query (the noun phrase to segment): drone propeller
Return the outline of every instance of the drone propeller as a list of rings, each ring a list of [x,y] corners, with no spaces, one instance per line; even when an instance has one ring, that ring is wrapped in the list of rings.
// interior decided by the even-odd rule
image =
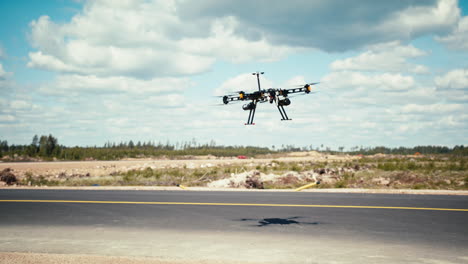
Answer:
[[[294,88],[302,88],[308,85],[310,86],[315,85],[320,83],[321,82],[317,82],[313,83],[309,83],[303,84],[292,85],[289,87]]]
[[[289,98],[295,98],[293,97],[303,96],[311,94],[314,94],[318,92],[316,91],[312,92],[306,93],[297,93],[288,95]]]
[[[222,97],[226,96],[230,97],[239,96],[239,93],[229,93],[231,94],[219,95],[215,95],[212,97],[220,98],[224,98]]]
[[[234,101],[229,101],[228,103],[229,105],[234,104],[246,103],[244,102],[246,101],[240,101],[236,100]],[[222,101],[222,103],[217,103],[211,105],[213,106],[225,106],[226,104],[225,105]]]

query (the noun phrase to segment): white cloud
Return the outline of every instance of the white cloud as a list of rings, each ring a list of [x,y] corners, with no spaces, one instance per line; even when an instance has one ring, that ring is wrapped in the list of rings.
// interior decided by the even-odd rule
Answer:
[[[160,78],[156,78],[148,80],[142,80],[130,77],[115,76],[107,77],[99,77],[92,75],[84,75],[68,74],[59,76],[52,82],[41,86],[39,90],[41,93],[53,95],[65,95],[86,93],[90,94],[109,93],[120,93],[143,94],[151,95],[152,94],[171,93],[180,92],[192,86],[192,82],[186,78],[176,78],[172,77]]]
[[[10,102],[10,107],[13,109],[17,110],[30,109],[31,107],[31,103],[24,100],[14,100]]]
[[[438,103],[438,104],[425,105],[411,104],[406,105],[401,108],[401,112],[403,113],[420,114],[445,114],[453,112],[459,112],[465,110],[466,110],[463,104],[442,104]]]
[[[16,120],[16,118],[12,115],[0,115],[0,122],[11,122]]]
[[[52,71],[65,72],[77,72],[76,68],[66,64],[62,61],[53,56],[43,54],[40,50],[39,52],[37,52],[29,53],[30,61],[27,65],[29,67],[38,68]]]
[[[404,91],[411,88],[416,84],[412,76],[407,76],[399,74],[386,73],[380,74],[369,75],[359,72],[340,71],[338,72],[333,72],[322,78],[321,83],[332,89],[339,89],[351,91],[365,92],[374,90],[397,91]]]
[[[307,83],[304,76],[295,76],[293,77],[285,82],[284,81],[283,87],[287,87],[285,88],[303,85]]]
[[[236,63],[246,62],[252,60],[253,57],[261,61],[275,61],[296,49],[294,49],[284,45],[274,46],[269,43],[264,39],[256,40],[257,41],[248,40],[240,36],[235,34],[235,29],[240,26],[236,18],[232,17],[227,17],[222,19],[218,19],[213,22],[210,35],[208,37],[198,38],[184,38],[179,44],[182,50],[189,51],[187,52],[208,56],[212,56]]]
[[[255,76],[251,74],[241,74],[223,82],[219,87],[214,90],[214,95],[220,95],[230,94],[241,91],[248,92],[253,92],[258,90],[258,86],[257,81]],[[273,83],[263,75],[260,75],[261,88],[271,88]]]
[[[444,74],[446,75],[436,77],[434,81],[435,81],[436,85],[441,88],[456,89],[468,89],[468,69],[456,69]]]
[[[428,73],[428,68],[422,65],[417,65],[407,62],[408,59],[414,58],[427,55],[427,53],[410,45],[403,46],[397,41],[392,42],[369,46],[367,51],[357,56],[341,60],[334,61],[331,65],[331,69],[336,71],[341,70],[370,71],[410,72],[417,73],[419,74],[424,73]]]
[[[445,44],[451,49],[455,50],[468,51],[468,16],[464,16],[459,22],[457,26],[449,35],[442,37],[436,37],[436,40],[440,41],[440,42]]]
[[[4,69],[3,70],[3,66],[0,62],[0,80],[2,80],[6,79],[7,75],[7,71],[6,73]]]
[[[413,66],[408,70],[412,73],[419,74],[428,74],[430,71],[428,67],[423,65],[415,65]]]
[[[256,59],[267,61],[274,60],[289,52],[290,48],[283,46],[273,46],[264,40],[250,41],[234,33],[237,23],[235,18],[220,18],[208,23],[197,20],[188,24],[180,20],[177,13],[176,2],[160,1],[142,1],[124,2],[117,4],[107,1],[88,1],[82,13],[78,14],[67,24],[55,24],[47,15],[31,22],[30,42],[38,50],[29,54],[30,60],[27,66],[60,72],[102,76],[122,75],[131,77],[151,79],[156,77],[189,75],[207,71],[217,58],[233,62],[244,62]]]
[[[416,35],[423,32],[427,33],[447,30],[457,23],[460,17],[460,11],[457,5],[457,0],[438,0],[434,6],[422,6],[412,5],[400,12],[395,13],[393,16],[389,17],[387,21],[380,26],[386,29],[387,33],[398,35],[405,34],[412,35]],[[398,32],[402,30],[404,32]]]
[[[181,107],[185,106],[186,102],[185,101],[185,96],[178,94],[167,94],[169,95],[159,96],[151,96],[144,100],[145,105],[151,105],[157,107],[171,107],[169,108]]]
[[[336,1],[313,2],[247,2],[241,4],[229,1],[134,1],[116,3],[109,1],[88,1],[82,12],[74,16],[69,23],[56,24],[46,15],[31,22],[30,42],[38,50],[30,53],[28,66],[59,72],[105,76],[120,75],[150,79],[155,77],[189,75],[207,71],[217,59],[237,63],[256,60],[271,61],[281,58],[288,54],[306,49],[316,48],[328,51],[340,51],[356,49],[375,44],[396,41],[407,41],[422,35],[448,32],[458,21],[460,12],[455,0],[439,0],[434,3],[400,1],[391,3],[369,2],[365,7],[340,1],[341,8],[336,9]],[[385,68],[397,68],[404,61],[372,52],[350,61],[335,64],[337,68],[363,67],[361,62],[370,61]],[[419,51],[410,45],[397,50],[404,57],[420,56]],[[418,65],[407,70],[418,73],[426,73],[428,68]],[[257,6],[263,6],[265,11],[259,13]],[[395,60],[385,63],[383,57]]]
[[[443,34],[449,32],[458,21],[460,16],[460,11],[455,0],[419,1],[369,1],[359,4],[349,1],[303,1],[299,0],[283,1],[248,1],[241,4],[227,0],[200,0],[192,2],[186,2],[178,7],[181,19],[188,21],[196,21],[201,18],[207,20],[231,16],[237,18],[239,25],[235,33],[252,40],[263,38],[271,43],[290,46],[316,48],[326,51],[343,51],[361,48],[370,44],[380,43],[398,40],[407,41],[426,34]]]

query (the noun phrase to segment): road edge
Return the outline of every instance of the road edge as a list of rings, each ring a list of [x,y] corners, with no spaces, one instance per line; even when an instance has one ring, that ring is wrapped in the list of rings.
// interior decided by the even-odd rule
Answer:
[[[210,191],[233,192],[297,192],[293,189],[251,189],[229,188],[220,188],[194,187],[184,186],[184,190],[176,186],[40,186],[36,187],[26,186],[1,186],[0,190],[17,190],[15,189],[24,190],[129,190],[152,191]],[[424,190],[402,189],[363,189],[342,188],[338,189],[310,189],[302,190],[303,193],[341,193],[386,194],[404,194],[427,195],[457,195],[468,196],[468,190]]]

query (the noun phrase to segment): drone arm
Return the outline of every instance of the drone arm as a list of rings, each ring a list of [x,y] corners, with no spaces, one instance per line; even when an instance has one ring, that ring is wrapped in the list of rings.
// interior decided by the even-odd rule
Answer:
[[[228,104],[229,102],[233,102],[237,101],[242,100],[239,96],[223,96],[223,102],[224,104]]]
[[[319,84],[317,83],[311,83],[309,84],[305,84],[304,87],[297,88],[287,89],[282,90],[283,93],[287,95],[287,94],[291,94],[303,92],[307,93],[307,94],[311,92],[312,86],[312,85]]]

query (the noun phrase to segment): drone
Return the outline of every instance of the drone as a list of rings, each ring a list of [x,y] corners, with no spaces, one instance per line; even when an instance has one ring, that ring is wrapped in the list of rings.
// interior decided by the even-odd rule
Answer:
[[[256,72],[251,75],[256,75],[257,79],[258,87],[258,91],[248,93],[241,91],[235,93],[222,96],[223,103],[227,104],[231,102],[242,101],[251,101],[248,103],[243,105],[242,109],[246,111],[250,111],[246,125],[256,125],[253,122],[256,109],[258,103],[264,103],[268,102],[271,104],[275,103],[280,113],[282,121],[291,120],[286,113],[284,107],[290,105],[292,101],[287,97],[291,94],[295,94],[300,93],[307,94],[311,93],[311,87],[319,82],[313,83],[307,83],[304,85],[299,86],[301,87],[287,89],[277,88],[261,89],[259,76],[265,73],[263,72]]]

